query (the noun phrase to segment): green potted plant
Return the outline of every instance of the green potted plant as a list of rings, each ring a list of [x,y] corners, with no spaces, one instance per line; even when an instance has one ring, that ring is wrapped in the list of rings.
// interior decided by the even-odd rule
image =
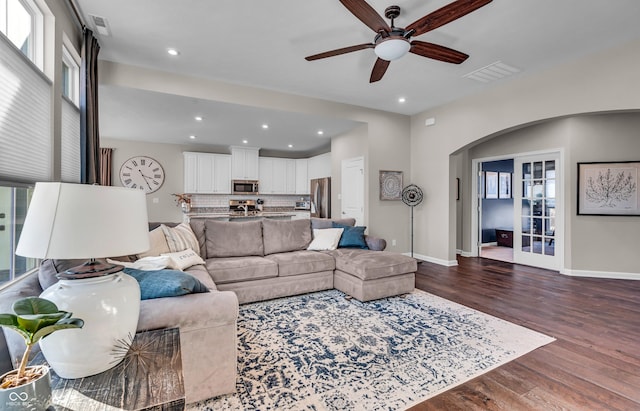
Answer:
[[[26,344],[26,348],[18,369],[6,373],[0,377],[0,409],[4,410],[21,409],[46,409],[51,401],[51,387],[49,366],[27,366],[29,355],[34,345],[43,338],[58,330],[81,328],[84,324],[83,320],[76,318],[71,318],[72,313],[60,310],[53,302],[39,297],[28,297],[16,301],[12,307],[14,314],[0,314],[0,326],[13,330],[22,336]]]

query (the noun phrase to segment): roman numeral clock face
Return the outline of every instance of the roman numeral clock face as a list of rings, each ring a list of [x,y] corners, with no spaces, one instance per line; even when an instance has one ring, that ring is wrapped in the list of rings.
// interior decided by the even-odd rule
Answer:
[[[125,161],[120,170],[120,180],[123,186],[143,191],[147,194],[157,191],[162,185],[165,178],[164,170],[160,163],[150,157],[142,156],[135,156]]]

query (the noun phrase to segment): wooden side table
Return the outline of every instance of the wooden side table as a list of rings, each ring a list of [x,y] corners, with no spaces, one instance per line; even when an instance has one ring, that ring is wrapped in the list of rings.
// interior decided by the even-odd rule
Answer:
[[[78,410],[86,411],[111,410],[184,410],[185,402],[179,332],[177,328],[143,332],[136,335],[124,360],[114,368],[90,377],[75,379],[61,379],[51,369],[52,389],[52,406],[48,409],[57,411]],[[46,364],[44,357],[40,352],[30,364]]]

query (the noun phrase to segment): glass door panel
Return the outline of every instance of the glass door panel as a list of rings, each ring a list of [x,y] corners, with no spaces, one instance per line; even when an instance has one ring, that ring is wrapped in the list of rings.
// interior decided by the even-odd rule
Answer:
[[[520,215],[514,215],[514,229],[519,232],[514,233],[514,258],[516,262],[548,268],[558,269],[558,260],[556,256],[556,213],[558,184],[559,182],[557,168],[559,158],[557,154],[546,155],[515,159],[515,177],[518,181],[513,186],[520,188],[514,195],[523,206],[519,209]]]

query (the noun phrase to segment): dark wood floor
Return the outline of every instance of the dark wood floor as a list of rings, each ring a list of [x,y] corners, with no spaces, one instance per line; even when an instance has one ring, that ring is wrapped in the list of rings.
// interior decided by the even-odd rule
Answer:
[[[420,264],[415,287],[431,293],[503,319],[554,337],[556,341],[473,380],[413,407],[411,411],[440,410],[640,410],[640,281],[566,277],[556,272],[485,259],[459,257],[459,266],[449,268],[427,263]]]

